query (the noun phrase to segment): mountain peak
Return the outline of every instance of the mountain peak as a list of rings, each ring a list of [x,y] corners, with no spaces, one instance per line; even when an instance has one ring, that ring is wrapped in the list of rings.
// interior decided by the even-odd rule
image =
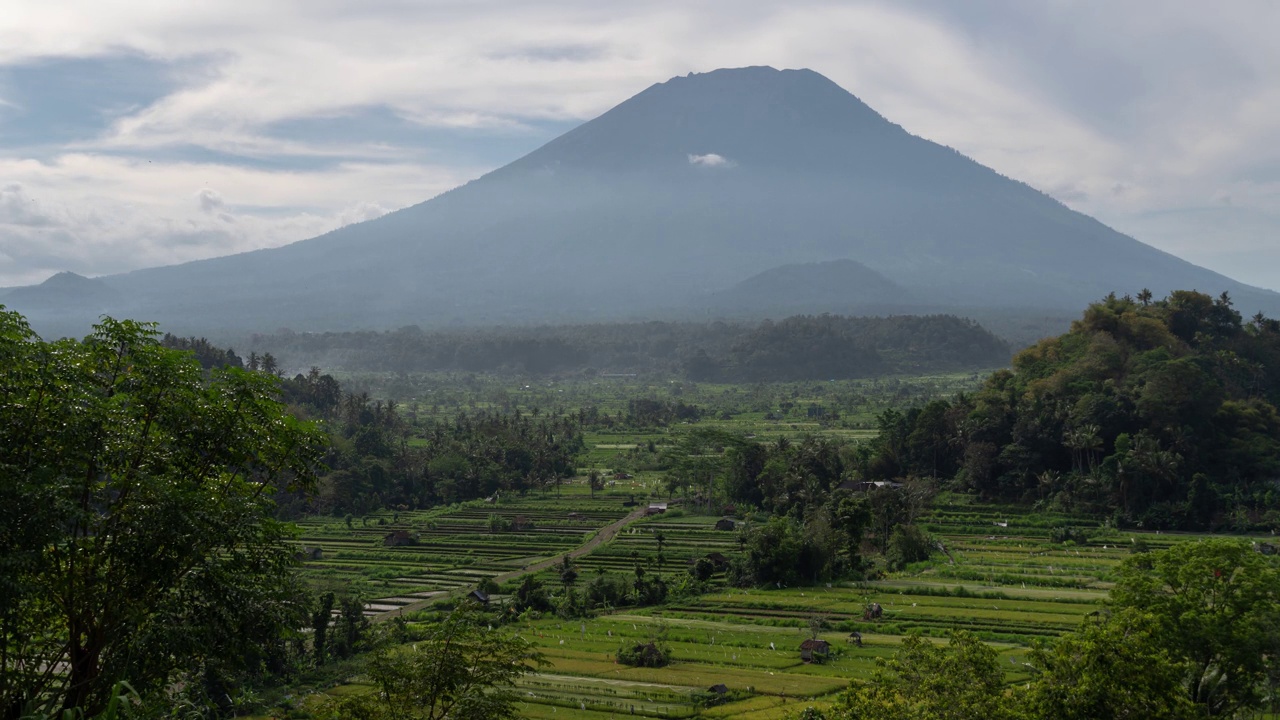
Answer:
[[[94,280],[71,271],[62,271],[51,276],[41,283],[40,286],[55,288],[56,287],[81,287],[95,282]]]
[[[780,70],[766,66],[721,69],[675,77],[654,85],[597,118],[564,135],[508,167],[519,169],[575,168],[600,171],[676,168],[693,163],[692,158],[714,155],[727,160],[721,166],[745,165],[772,169],[840,163],[869,154],[882,144],[907,137],[906,133],[825,76],[808,69]]]

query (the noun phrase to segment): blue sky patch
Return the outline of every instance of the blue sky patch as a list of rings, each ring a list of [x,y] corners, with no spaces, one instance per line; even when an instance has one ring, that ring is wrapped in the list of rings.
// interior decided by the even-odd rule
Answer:
[[[107,130],[115,120],[149,105],[178,89],[207,61],[193,60],[176,63],[161,61],[135,54],[121,54],[94,58],[54,58],[18,65],[0,66],[0,150],[24,149],[27,156],[51,155],[66,150],[61,145],[95,138]]]

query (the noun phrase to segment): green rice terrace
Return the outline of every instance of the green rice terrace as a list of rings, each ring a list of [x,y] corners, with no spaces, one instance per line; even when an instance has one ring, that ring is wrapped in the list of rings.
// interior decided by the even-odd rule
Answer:
[[[313,517],[299,523],[302,551],[306,557],[305,576],[318,586],[357,587],[376,599],[368,604],[366,613],[372,615],[398,610],[455,590],[474,588],[478,582],[516,572],[584,545],[604,527],[625,517],[631,510],[618,499],[594,501],[584,498],[566,502],[550,498],[507,503],[472,502],[429,511],[374,514],[358,520]]]
[[[531,572],[547,586],[561,583],[554,560],[621,520],[619,532],[575,560],[580,586],[601,573],[631,573],[638,566],[676,582],[697,558],[710,557],[717,562],[709,593],[673,599],[662,605],[598,613],[587,620],[524,615],[510,627],[537,646],[551,664],[518,682],[522,714],[531,718],[602,720],[617,717],[765,719],[831,703],[851,680],[870,677],[877,658],[891,656],[906,634],[915,631],[940,640],[953,628],[971,631],[998,649],[1010,683],[1025,679],[1026,652],[1032,642],[1078,628],[1085,616],[1101,609],[1116,565],[1137,549],[1156,550],[1203,536],[1112,530],[1091,520],[1003,506],[971,505],[963,495],[940,503],[919,521],[944,547],[927,560],[878,581],[823,583],[817,586],[740,589],[725,583],[724,563],[739,555],[739,532],[715,528],[721,516],[699,515],[674,505],[666,513],[647,516],[623,505],[640,479],[591,498],[580,482],[563,487],[563,496],[480,503],[355,523],[350,531],[341,520],[313,520],[303,524],[305,545],[323,548],[324,558],[306,564],[316,582],[365,582],[377,598],[368,609],[382,618],[444,598],[441,593],[472,588],[482,578],[499,578],[502,592],[490,601],[500,605]],[[662,668],[629,667],[615,661],[618,648],[657,639],[672,648],[672,663]],[[528,531],[488,532],[492,514],[533,523]],[[818,663],[801,659],[801,643],[813,638],[825,641],[830,653]],[[398,530],[419,534],[416,546],[384,547],[384,537]],[[1069,526],[1084,543],[1055,538]],[[358,685],[334,688],[339,693],[360,691]]]

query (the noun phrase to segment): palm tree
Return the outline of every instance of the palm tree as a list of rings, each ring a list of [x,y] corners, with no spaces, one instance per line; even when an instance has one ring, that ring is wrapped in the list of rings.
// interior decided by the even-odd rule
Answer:
[[[1144,307],[1149,306],[1153,296],[1152,292],[1148,288],[1144,288],[1137,294],[1137,299],[1141,302]]]

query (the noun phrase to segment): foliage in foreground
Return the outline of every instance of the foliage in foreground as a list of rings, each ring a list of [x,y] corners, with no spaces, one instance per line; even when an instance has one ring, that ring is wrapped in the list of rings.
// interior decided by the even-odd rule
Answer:
[[[0,311],[0,506],[6,509],[0,528],[0,715],[79,713],[95,716],[116,701],[118,682],[126,680],[143,695],[162,692],[181,679],[191,692],[223,700],[227,676],[280,669],[289,650],[286,638],[304,623],[287,527],[272,518],[271,495],[276,486],[308,489],[324,436],[290,417],[276,399],[274,378],[231,368],[206,374],[190,354],[161,347],[153,326],[105,319],[86,340],[41,341],[18,314]]]
[[[369,663],[368,674],[376,689],[372,692],[351,696],[334,702],[322,711],[321,717],[337,720],[498,720],[517,717],[514,705],[516,700],[511,684],[518,678],[546,663],[530,641],[485,626],[474,612],[464,605],[446,617],[427,638],[411,645],[379,652]]]
[[[892,658],[882,660],[871,682],[854,684],[831,712],[805,711],[811,720],[1074,720],[1162,718],[1180,720],[1202,717],[1233,717],[1275,702],[1273,685],[1280,649],[1280,578],[1275,563],[1238,541],[1214,540],[1180,545],[1127,560],[1108,609],[1088,617],[1081,628],[1051,643],[1036,644],[1024,665],[1032,676],[1024,685],[1006,686],[996,651],[967,632],[955,631],[946,647],[912,634]]]

